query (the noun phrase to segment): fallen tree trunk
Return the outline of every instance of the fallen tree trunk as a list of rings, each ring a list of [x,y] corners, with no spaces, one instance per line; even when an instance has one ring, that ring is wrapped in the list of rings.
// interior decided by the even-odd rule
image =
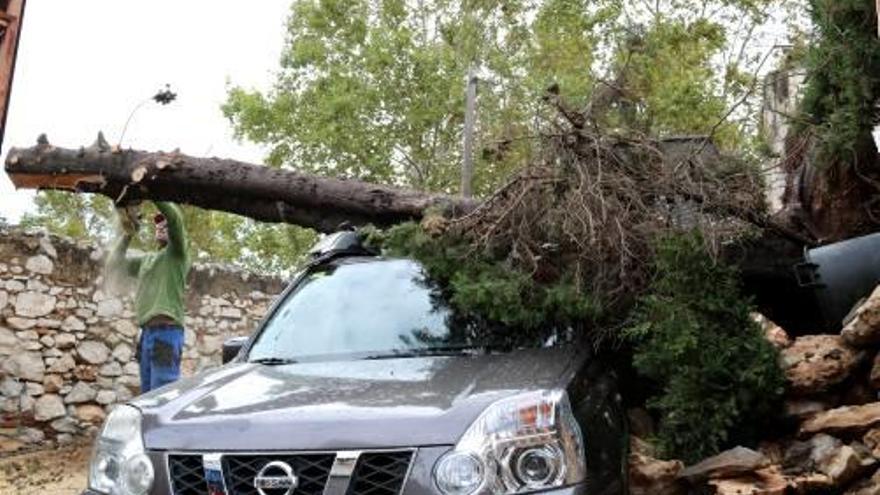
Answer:
[[[437,209],[453,216],[474,210],[479,201],[465,198],[426,193],[404,188],[374,184],[355,180],[343,180],[316,176],[285,169],[277,169],[228,159],[191,157],[177,152],[151,152],[120,149],[108,146],[101,136],[92,147],[76,149],[54,147],[42,135],[36,146],[28,148],[11,148],[4,168],[17,188],[50,189],[102,194],[119,203],[143,199],[170,201],[243,215],[260,221],[290,223],[325,232],[337,231],[342,224],[357,225],[372,224],[382,226],[419,218],[426,209]]]
[[[136,200],[164,200],[243,215],[260,221],[290,223],[324,232],[334,231],[344,224],[355,226],[369,224],[384,226],[408,220],[419,220],[427,209],[437,209],[452,217],[464,215],[475,210],[480,204],[478,200],[430,193],[354,180],[341,180],[316,176],[285,169],[276,169],[227,159],[191,157],[177,152],[170,153],[123,150],[111,147],[99,136],[99,140],[89,148],[67,149],[53,146],[42,136],[35,147],[11,148],[4,169],[18,188],[49,189],[101,194],[121,203]],[[785,229],[766,228],[764,237],[726,247],[722,257],[740,267],[745,289],[756,297],[756,303],[761,311],[794,333],[813,330],[817,316],[808,311],[816,305],[804,304],[811,295],[795,283],[791,268],[799,259],[804,245],[794,236],[786,235]]]

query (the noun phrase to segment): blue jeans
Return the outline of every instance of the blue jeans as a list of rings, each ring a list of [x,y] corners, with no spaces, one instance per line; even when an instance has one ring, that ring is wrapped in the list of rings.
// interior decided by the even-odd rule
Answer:
[[[173,325],[142,328],[139,346],[139,358],[141,393],[145,393],[149,391],[175,381],[179,378],[182,352],[184,341],[184,332],[182,327]]]

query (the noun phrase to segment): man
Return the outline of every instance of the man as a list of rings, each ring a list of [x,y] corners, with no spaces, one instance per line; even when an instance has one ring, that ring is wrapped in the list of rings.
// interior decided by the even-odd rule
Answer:
[[[119,211],[124,232],[108,259],[108,275],[123,274],[137,278],[136,294],[134,300],[137,323],[142,329],[137,351],[140,368],[141,394],[178,379],[184,338],[184,290],[190,262],[182,216],[178,207],[171,203],[154,202],[159,212],[154,219],[156,241],[159,247],[157,251],[138,257],[127,257],[126,252],[133,237],[138,231],[138,218],[130,206]]]

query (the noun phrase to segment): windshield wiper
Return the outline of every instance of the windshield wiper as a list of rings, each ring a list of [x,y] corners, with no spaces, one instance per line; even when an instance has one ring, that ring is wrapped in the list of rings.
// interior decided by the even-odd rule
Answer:
[[[294,364],[298,362],[293,359],[286,358],[270,357],[266,357],[248,361],[248,362],[260,364],[270,366],[279,365]]]
[[[486,345],[456,345],[452,346],[442,346],[401,350],[397,351],[393,350],[386,353],[367,356],[362,359],[373,360],[403,358],[415,357],[436,356],[471,355],[482,354],[489,354],[495,350],[492,346]]]

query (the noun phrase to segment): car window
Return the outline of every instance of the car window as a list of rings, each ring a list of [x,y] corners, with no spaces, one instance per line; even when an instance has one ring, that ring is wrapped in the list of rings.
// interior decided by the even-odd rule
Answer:
[[[249,351],[249,361],[278,358],[295,360],[340,355],[382,356],[388,354],[393,355],[422,350],[460,350],[468,348],[508,347],[514,343],[509,338],[516,334],[514,329],[489,327],[456,315],[435,286],[430,283],[419,263],[405,259],[371,259],[364,261],[328,265],[306,274],[280,304]],[[542,346],[558,342],[558,336],[541,336],[532,344]]]

